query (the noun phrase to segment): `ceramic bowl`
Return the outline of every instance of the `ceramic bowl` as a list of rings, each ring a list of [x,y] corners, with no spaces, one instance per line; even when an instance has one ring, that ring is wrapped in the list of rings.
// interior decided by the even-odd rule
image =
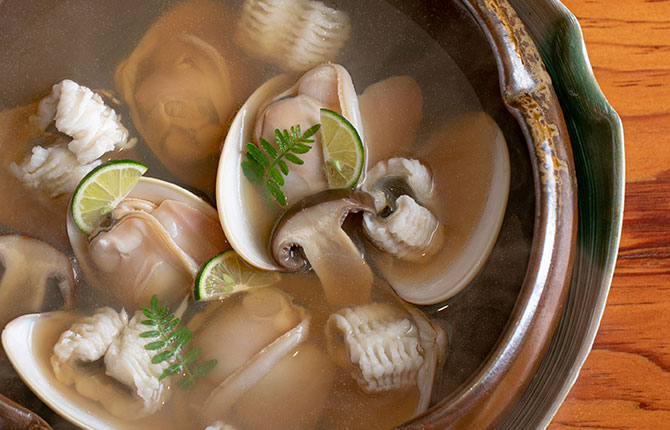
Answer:
[[[625,179],[623,130],[621,120],[609,104],[596,82],[588,57],[578,21],[563,4],[556,0],[510,0],[539,49],[554,84],[570,134],[578,182],[579,225],[574,269],[571,283],[558,327],[549,348],[532,381],[520,399],[516,402],[497,428],[502,430],[531,429],[543,429],[548,425],[574,383],[594,341],[606,302],[616,262],[623,216]]]
[[[451,350],[443,371],[443,378],[434,398],[435,406],[399,429],[476,429],[493,428],[502,421],[530,383],[546,352],[557,325],[570,283],[577,230],[577,187],[569,136],[552,82],[534,42],[516,12],[506,0],[464,0],[460,2],[426,1],[418,3],[391,2],[414,20],[444,47],[472,83],[486,112],[494,117],[505,133],[511,155],[513,176],[508,208],[500,237],[484,269],[461,294],[435,308],[435,313],[451,324]],[[508,240],[508,235],[525,235],[529,228],[531,238],[525,251]],[[514,232],[515,221],[522,227]],[[515,264],[524,258],[525,266]],[[463,314],[474,315],[469,319],[463,318]]]
[[[386,0],[415,21],[447,51],[473,85],[484,110],[498,122],[507,140],[513,169],[509,203],[500,236],[482,271],[462,293],[444,303],[423,308],[442,322],[450,335],[450,350],[431,410],[398,428],[408,429],[491,428],[499,425],[510,429],[533,428],[546,424],[571,385],[591,343],[603,307],[614,264],[612,246],[616,247],[620,226],[621,195],[616,193],[623,180],[622,157],[614,118],[590,76],[575,25],[558,5],[548,0],[427,0],[420,2]],[[621,176],[599,171],[597,167],[608,161]],[[601,122],[588,120],[591,112],[601,113]],[[582,66],[581,70],[567,66],[566,58]],[[42,409],[48,421],[58,422],[48,410]],[[568,323],[577,316],[579,327]],[[575,164],[569,139],[575,146]],[[577,214],[578,200],[580,221],[578,234]],[[571,336],[577,336],[579,343],[573,345]],[[554,386],[538,385],[538,379]],[[13,97],[22,98],[20,88]],[[103,25],[99,32],[111,31]]]
[[[624,156],[622,123],[602,93],[593,75],[577,19],[557,0],[508,0],[515,13],[487,23],[504,32],[508,30],[516,37],[520,31],[527,33],[535,44],[551,78],[569,133],[578,185],[578,229],[574,266],[558,324],[545,353],[538,361],[527,363],[536,367],[530,379],[519,378],[518,384],[525,387],[522,392],[490,382],[499,370],[495,350],[479,370],[478,377],[472,378],[439,405],[425,420],[430,425],[414,428],[495,428],[500,430],[541,429],[546,428],[574,383],[593,343],[605,305],[615,265],[622,224],[624,192]],[[478,387],[474,384],[493,390],[491,394],[458,409],[453,406]],[[505,2],[485,1],[480,4],[496,12],[507,12]],[[428,29],[439,27],[430,17],[423,25]],[[489,402],[486,398],[494,398],[497,393],[503,398],[500,402]],[[498,57],[499,70],[505,70],[505,63]],[[525,40],[516,46],[529,49]],[[503,99],[507,96],[503,85]],[[517,304],[524,299],[520,294]],[[475,418],[467,419],[468,413]]]

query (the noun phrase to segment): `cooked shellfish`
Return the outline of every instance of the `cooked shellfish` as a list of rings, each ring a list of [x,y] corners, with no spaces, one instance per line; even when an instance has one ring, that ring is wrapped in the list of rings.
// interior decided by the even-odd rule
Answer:
[[[231,244],[241,257],[254,266],[268,270],[281,270],[268,251],[272,229],[280,215],[278,208],[269,207],[262,193],[244,177],[240,167],[247,142],[257,142],[260,137],[273,141],[275,129],[286,129],[299,123],[304,131],[319,121],[319,108],[326,107],[340,113],[352,123],[360,132],[362,128],[356,93],[350,76],[344,67],[334,64],[324,64],[311,70],[296,82],[289,76],[283,75],[270,80],[254,92],[237,114],[225,142],[220,161],[217,178],[217,201],[221,223]],[[290,206],[303,198],[328,188],[324,171],[320,143],[317,139],[304,164],[289,172],[284,189]]]
[[[175,305],[188,295],[197,271],[208,259],[227,248],[227,243],[219,225],[215,209],[193,194],[175,185],[152,178],[142,178],[127,198],[118,205],[105,225],[87,237],[77,228],[70,215],[67,220],[68,234],[75,254],[89,283],[99,291],[124,305],[131,311],[148,302],[152,294],[158,294],[165,303]]]

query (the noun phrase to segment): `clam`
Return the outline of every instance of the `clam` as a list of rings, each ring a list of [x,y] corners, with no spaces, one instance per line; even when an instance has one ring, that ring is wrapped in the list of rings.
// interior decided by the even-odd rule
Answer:
[[[394,158],[380,162],[369,173],[363,188],[374,197],[378,216],[366,215],[366,229],[375,245],[369,247],[375,266],[400,297],[411,303],[422,305],[438,303],[460,292],[481,270],[498,237],[506,209],[510,183],[510,166],[507,146],[502,132],[494,120],[484,113],[472,113],[445,124],[430,135],[425,143],[418,151],[418,157],[435,169],[417,168],[418,161]],[[412,235],[400,227],[410,227],[416,225],[428,230]],[[414,240],[424,235],[426,240],[409,246],[405,241]],[[417,222],[419,214],[425,220],[421,223]],[[409,200],[416,201],[417,205],[408,205]]]
[[[215,305],[190,324],[194,331],[194,343],[201,347],[203,356],[218,358],[219,362],[214,370],[204,377],[189,398],[192,407],[201,412],[204,426],[219,420],[235,427],[251,430],[268,428],[271,422],[273,429],[313,429],[332,385],[334,369],[326,353],[307,341],[310,329],[310,320],[305,310],[294,304],[287,294],[273,287],[269,287],[232,298]],[[295,386],[302,387],[296,392]],[[291,402],[284,401],[290,397]]]
[[[188,294],[198,270],[208,259],[227,248],[227,243],[218,223],[216,210],[203,200],[184,189],[167,182],[151,178],[141,178],[126,199],[119,204],[105,222],[88,237],[78,229],[69,214],[67,221],[67,230],[73,250],[89,284],[104,295],[132,310],[147,304],[152,294],[158,294],[162,302],[175,307]]]
[[[182,181],[206,192],[213,191],[214,177],[220,142],[224,135],[229,117],[246,95],[253,82],[253,68],[244,63],[228,33],[220,28],[234,16],[232,11],[220,2],[209,0],[189,0],[179,4],[167,12],[147,31],[131,54],[118,67],[115,74],[116,87],[128,105],[133,124],[151,150],[170,172]]]
[[[150,418],[130,421],[126,418],[120,418],[107,410],[99,403],[81,395],[74,388],[62,382],[55,376],[50,360],[54,346],[63,332],[74,323],[81,319],[81,315],[73,312],[52,312],[40,314],[30,314],[19,317],[9,323],[2,332],[2,344],[12,365],[21,378],[42,401],[59,414],[81,428],[90,430],[139,429],[160,429],[167,425],[166,417],[162,415],[155,415]],[[95,374],[85,383],[98,396],[106,396],[110,402],[114,396],[127,405],[131,402],[128,398],[128,391],[120,384],[112,382],[105,375]],[[88,370],[95,373],[95,365]]]
[[[189,322],[189,326],[194,333],[194,343],[201,347],[203,356],[212,357],[218,360],[217,366],[204,378],[216,386],[228,377],[251,358],[276,339],[308,320],[306,310],[294,304],[289,296],[277,288],[269,287],[238,296],[232,297],[223,302],[211,304],[206,310],[195,317]],[[305,334],[310,322],[306,322],[300,332]]]
[[[269,206],[261,191],[243,176],[240,165],[244,159],[245,145],[250,142],[256,142],[261,137],[273,142],[275,129],[283,130],[299,124],[304,131],[319,121],[320,109],[324,107],[339,112],[352,123],[359,133],[363,131],[356,92],[349,74],[343,66],[328,63],[315,67],[303,75],[296,83],[290,75],[281,75],[267,82],[255,91],[236,115],[226,139],[220,159],[217,180],[217,203],[221,224],[230,243],[241,257],[254,266],[267,270],[280,270],[284,269],[271,256],[269,245],[273,228],[282,213],[279,208]],[[290,206],[307,196],[320,192],[328,188],[323,166],[323,156],[320,146],[320,138],[317,134],[313,149],[307,153],[302,166],[292,166],[283,189]]]

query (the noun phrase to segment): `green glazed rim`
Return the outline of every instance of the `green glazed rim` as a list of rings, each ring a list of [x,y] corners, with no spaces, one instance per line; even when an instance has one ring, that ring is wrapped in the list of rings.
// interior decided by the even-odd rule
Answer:
[[[615,266],[622,227],[625,179],[623,127],[620,118],[607,101],[594,76],[587,54],[580,26],[573,14],[559,0],[509,0],[537,45],[550,75],[561,105],[571,139],[578,184],[578,204],[579,218],[577,245],[572,280],[558,327],[547,352],[531,383],[497,428],[501,430],[526,429],[542,429],[547,427],[578,377],[579,372],[592,347],[605,306]]]

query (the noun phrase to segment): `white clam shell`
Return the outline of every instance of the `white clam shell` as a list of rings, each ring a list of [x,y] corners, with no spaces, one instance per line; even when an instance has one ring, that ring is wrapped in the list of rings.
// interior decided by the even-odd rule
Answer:
[[[250,183],[242,173],[241,162],[245,160],[245,145],[253,140],[258,113],[271,102],[291,95],[300,83],[291,75],[280,75],[270,80],[256,90],[238,112],[226,137],[219,163],[216,194],[220,221],[229,242],[238,254],[250,264],[264,270],[282,270],[273,259],[269,249],[269,243],[273,227],[280,214],[280,208],[270,208],[258,188]],[[327,63],[316,67],[333,67],[338,75],[337,89],[343,116],[348,119],[361,135],[363,130],[357,96],[349,73],[340,65]]]
[[[161,429],[168,425],[165,418],[153,417],[131,422],[112,415],[99,404],[80,395],[72,388],[58,381],[53,372],[49,361],[53,347],[62,332],[68,328],[77,318],[78,314],[70,312],[53,312],[40,314],[28,314],[15,319],[6,326],[2,333],[2,344],[7,355],[15,370],[30,389],[46,404],[60,415],[79,427],[89,430],[146,429]]]
[[[448,124],[429,138],[428,144],[420,149],[417,155],[431,164],[436,185],[434,203],[431,208],[446,228],[444,245],[442,249],[422,262],[404,262],[370,247],[376,267],[400,297],[413,304],[424,305],[439,303],[457,294],[471,282],[483,267],[496,242],[505,215],[510,184],[510,164],[508,151],[504,135],[492,118],[482,112],[468,114]],[[472,205],[474,201],[479,207],[476,216],[449,224],[449,212],[463,211],[464,205]],[[445,152],[444,146],[464,139],[470,139],[468,149],[456,150],[454,154]],[[475,187],[473,177],[477,175],[476,168],[489,173],[486,178],[478,178],[479,184]],[[460,243],[455,243],[454,237],[461,235]],[[445,189],[448,187],[461,188],[457,191]],[[468,166],[466,171],[462,166]]]
[[[127,198],[140,198],[157,205],[168,199],[184,203],[204,214],[215,223],[218,217],[216,210],[202,199],[190,192],[174,184],[154,178],[142,177],[137,184],[129,194]],[[68,209],[67,222],[67,231],[70,242],[78,262],[89,284],[98,290],[103,292],[111,287],[103,282],[98,275],[99,271],[89,252],[88,239],[76,226]],[[199,267],[198,262],[190,261],[188,267],[191,275],[195,276]],[[131,311],[144,303],[128,303],[126,299],[123,304],[129,307],[127,310]],[[166,290],[181,288],[181,285],[165,286]],[[185,287],[184,297],[186,294],[190,285]],[[172,304],[176,305],[180,303],[181,298]],[[219,240],[223,241],[223,234]],[[185,257],[191,261],[190,256]],[[183,259],[184,255],[178,257]],[[219,252],[224,250],[220,248]]]
[[[195,316],[189,324],[194,333],[194,344],[201,348],[202,356],[218,359],[217,367],[204,377],[188,395],[189,412],[180,417],[183,422],[181,429],[197,415],[202,428],[217,419],[241,429],[275,428],[280,429],[312,429],[329,394],[335,370],[326,353],[309,340],[311,324],[307,310],[294,303],[289,295],[277,288],[269,287],[230,298],[223,302],[210,304],[205,311]],[[290,398],[292,402],[286,403],[285,398]]]
[[[405,308],[411,315],[419,330],[421,344],[424,351],[424,364],[419,370],[417,377],[417,382],[420,393],[419,402],[416,410],[417,414],[423,412],[428,409],[430,402],[436,373],[441,371],[446,354],[448,342],[447,335],[443,328],[432,322],[420,311],[406,304]]]

